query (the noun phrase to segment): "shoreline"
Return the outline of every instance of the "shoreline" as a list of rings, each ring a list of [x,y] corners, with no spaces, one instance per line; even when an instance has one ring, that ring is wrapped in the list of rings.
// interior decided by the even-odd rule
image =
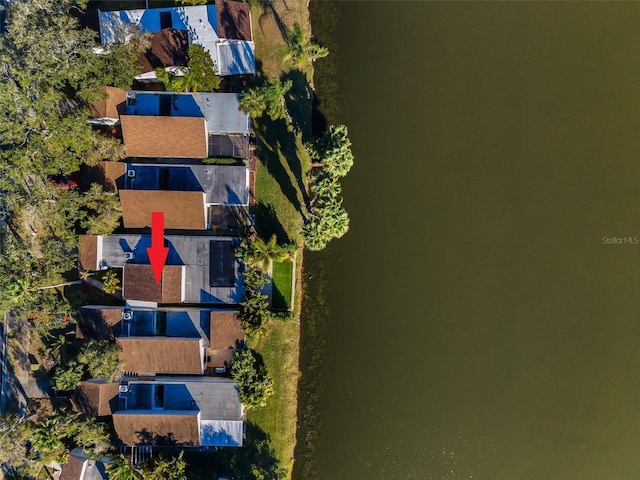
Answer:
[[[300,421],[299,386],[300,382],[301,318],[305,292],[302,276],[305,261],[301,233],[308,192],[307,172],[310,164],[302,143],[311,139],[311,117],[313,97],[313,65],[301,67],[293,65],[286,59],[286,41],[283,33],[297,22],[307,34],[311,35],[309,0],[299,0],[286,3],[282,0],[275,0],[265,3],[251,2],[256,56],[263,75],[272,80],[293,80],[294,86],[286,101],[291,117],[286,125],[270,122],[266,125],[255,125],[258,144],[256,178],[256,205],[266,205],[271,218],[261,223],[259,211],[257,215],[258,230],[267,238],[274,232],[280,241],[293,241],[297,244],[295,268],[295,294],[291,320],[270,319],[264,333],[250,343],[261,354],[274,381],[275,394],[268,400],[267,405],[247,412],[247,420],[267,435],[273,454],[287,479],[294,478]],[[269,151],[270,143],[277,146],[278,152]]]

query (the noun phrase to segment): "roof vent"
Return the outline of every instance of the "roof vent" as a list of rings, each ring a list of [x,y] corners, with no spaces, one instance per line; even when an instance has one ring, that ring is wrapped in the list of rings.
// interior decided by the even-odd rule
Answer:
[[[136,171],[133,169],[128,169],[127,172],[127,177],[130,178],[135,178],[136,174]]]

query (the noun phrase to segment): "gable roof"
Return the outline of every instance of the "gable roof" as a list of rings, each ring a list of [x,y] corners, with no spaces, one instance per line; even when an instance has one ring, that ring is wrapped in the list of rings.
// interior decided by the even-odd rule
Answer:
[[[150,265],[128,263],[124,265],[123,280],[123,297],[128,300],[135,300],[162,303],[178,303],[182,302],[182,283],[184,266],[178,265],[168,265],[164,267],[160,283],[156,283],[154,275]]]
[[[205,119],[200,117],[155,116],[134,115],[121,115],[120,118],[123,138],[127,155],[131,157],[165,157],[188,158],[207,158],[207,133],[205,129]]]
[[[106,93],[106,98],[90,105],[90,110],[95,119],[104,118],[118,119],[119,117],[118,106],[126,101],[126,91],[116,87],[106,86],[101,88]]]
[[[220,311],[212,311],[210,314],[210,360],[207,365],[216,368],[228,367],[234,350],[239,342],[244,342],[245,335],[240,322],[235,311],[224,312]]]
[[[174,191],[187,192],[205,192],[205,197],[204,201],[208,204],[227,205],[248,205],[249,199],[249,171],[246,166],[226,165],[192,165],[170,164],[150,164],[126,163],[129,173],[123,180],[121,188],[127,190],[163,191],[170,194]],[[180,216],[184,215],[185,210],[180,208]],[[153,206],[157,203],[152,201]],[[171,204],[175,203],[172,199]]]
[[[162,413],[152,413],[148,411],[143,413],[134,410],[117,412],[113,414],[113,421],[116,432],[121,441],[127,445],[138,445],[142,444],[161,445],[198,446],[200,442],[198,411],[162,411]]]
[[[142,73],[150,72],[157,68],[162,68],[174,66],[187,66],[187,56],[189,44],[187,31],[170,28],[166,28],[152,34],[150,40],[150,47],[144,53],[139,56],[138,61],[142,67]]]
[[[76,338],[81,339],[94,339],[99,340],[110,339],[119,335],[123,309],[121,307],[111,308],[90,308],[84,307],[80,309],[80,317],[76,325]]]
[[[79,411],[94,416],[102,416],[111,415],[114,410],[117,409],[119,389],[119,383],[115,382],[107,382],[96,379],[81,382],[79,387],[73,399],[74,408]]]
[[[138,228],[151,227],[151,212],[164,212],[165,229],[205,230],[207,226],[206,222],[205,193],[196,191],[187,192],[160,190],[119,190],[123,214],[124,228]]]
[[[88,190],[93,183],[97,183],[103,187],[106,192],[115,192],[120,188],[123,183],[127,165],[125,162],[107,161],[100,161],[96,165],[88,166],[83,164],[80,169],[80,177],[79,186],[81,190]]]
[[[143,373],[184,374],[203,374],[202,348],[200,339],[160,337],[119,337],[117,342],[121,349],[120,358],[124,363],[123,368],[127,371]]]
[[[67,463],[62,466],[62,470],[60,474],[59,480],[79,480],[81,476],[84,465],[84,460],[79,459],[72,455],[68,457]]]
[[[95,235],[79,235],[78,258],[79,267],[83,270],[87,270],[91,271],[97,269],[98,254],[97,247],[99,241],[99,237]]]
[[[119,41],[118,34],[123,24],[138,26],[141,30],[151,33],[158,31],[165,27],[188,31],[189,43],[201,45],[217,65],[219,75],[255,74],[255,64],[254,43],[246,39],[250,34],[251,26],[250,12],[247,7],[232,5],[236,2],[230,2],[233,4],[224,6],[222,23],[218,19],[217,5],[206,5],[99,12],[100,35],[102,44],[107,44]],[[243,44],[243,55],[239,57],[230,57],[220,56],[218,46],[229,41]],[[225,40],[227,34],[241,39],[229,38]],[[237,25],[232,24],[237,21]]]
[[[184,298],[180,303],[197,303],[216,304],[223,303],[238,304],[244,297],[244,289],[241,272],[243,263],[234,255],[240,238],[208,235],[182,235],[166,234],[165,243],[169,250],[167,261],[168,266],[185,268],[182,285]],[[155,284],[150,268],[147,248],[151,247],[151,238],[149,234],[117,234],[106,236],[97,236],[95,241],[97,253],[93,252],[94,270],[101,268],[122,268],[126,265],[137,265],[147,268],[147,282],[153,282],[152,289]],[[128,299],[127,289],[136,287],[129,284],[126,270],[124,280],[124,296]],[[133,253],[134,260],[128,260],[125,257],[125,253]]]
[[[217,16],[218,33],[221,38],[240,40],[252,41],[252,25],[249,4],[244,2],[225,0],[216,0],[215,4]]]

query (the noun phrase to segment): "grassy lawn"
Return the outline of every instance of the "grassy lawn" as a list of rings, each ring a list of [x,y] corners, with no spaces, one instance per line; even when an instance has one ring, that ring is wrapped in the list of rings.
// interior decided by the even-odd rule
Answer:
[[[260,353],[274,381],[274,395],[269,398],[266,406],[253,409],[248,411],[248,420],[258,427],[270,437],[271,447],[280,464],[287,473],[286,478],[290,478],[293,464],[293,456],[295,443],[297,412],[297,400],[299,323],[292,321],[270,320],[263,334],[259,338],[252,341],[250,346]]]
[[[292,66],[286,59],[287,51],[284,32],[297,22],[309,32],[308,0],[275,0],[258,2],[251,0],[251,7],[257,64],[263,75],[271,80],[293,80],[293,87],[284,100],[292,121],[263,118],[254,120],[253,125],[257,140],[256,203],[253,210],[259,234],[266,239],[275,233],[280,243],[294,242],[301,246],[301,232],[307,204],[306,180],[310,162],[303,142],[311,139],[312,68]],[[286,478],[291,478],[296,438],[299,339],[300,331],[298,321],[270,320],[263,334],[249,345],[261,355],[274,381],[275,392],[266,406],[248,411],[248,422],[269,437],[271,450],[286,472]],[[275,268],[281,278],[273,279],[283,298],[288,300],[287,304],[291,304],[291,286],[292,262]],[[296,264],[296,289],[300,286],[302,252],[300,247]],[[301,295],[296,295],[293,318],[299,318]]]
[[[273,283],[273,296],[272,307],[275,309],[280,309],[289,310],[291,305],[292,289],[293,262],[287,259],[273,263],[272,279]]]

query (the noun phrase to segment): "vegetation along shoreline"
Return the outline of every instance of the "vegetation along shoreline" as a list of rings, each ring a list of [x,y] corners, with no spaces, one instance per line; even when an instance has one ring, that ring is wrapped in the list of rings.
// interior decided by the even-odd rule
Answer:
[[[297,430],[303,250],[320,250],[347,232],[350,218],[342,206],[340,182],[354,164],[347,128],[331,124],[319,138],[312,135],[313,63],[330,52],[312,38],[308,1],[230,0],[18,0],[5,6],[0,44],[0,107],[0,301],[3,310],[0,446],[1,471],[9,478],[76,478],[90,467],[113,479],[279,479],[292,477]],[[162,243],[152,243],[151,217],[163,220],[152,228]]]

